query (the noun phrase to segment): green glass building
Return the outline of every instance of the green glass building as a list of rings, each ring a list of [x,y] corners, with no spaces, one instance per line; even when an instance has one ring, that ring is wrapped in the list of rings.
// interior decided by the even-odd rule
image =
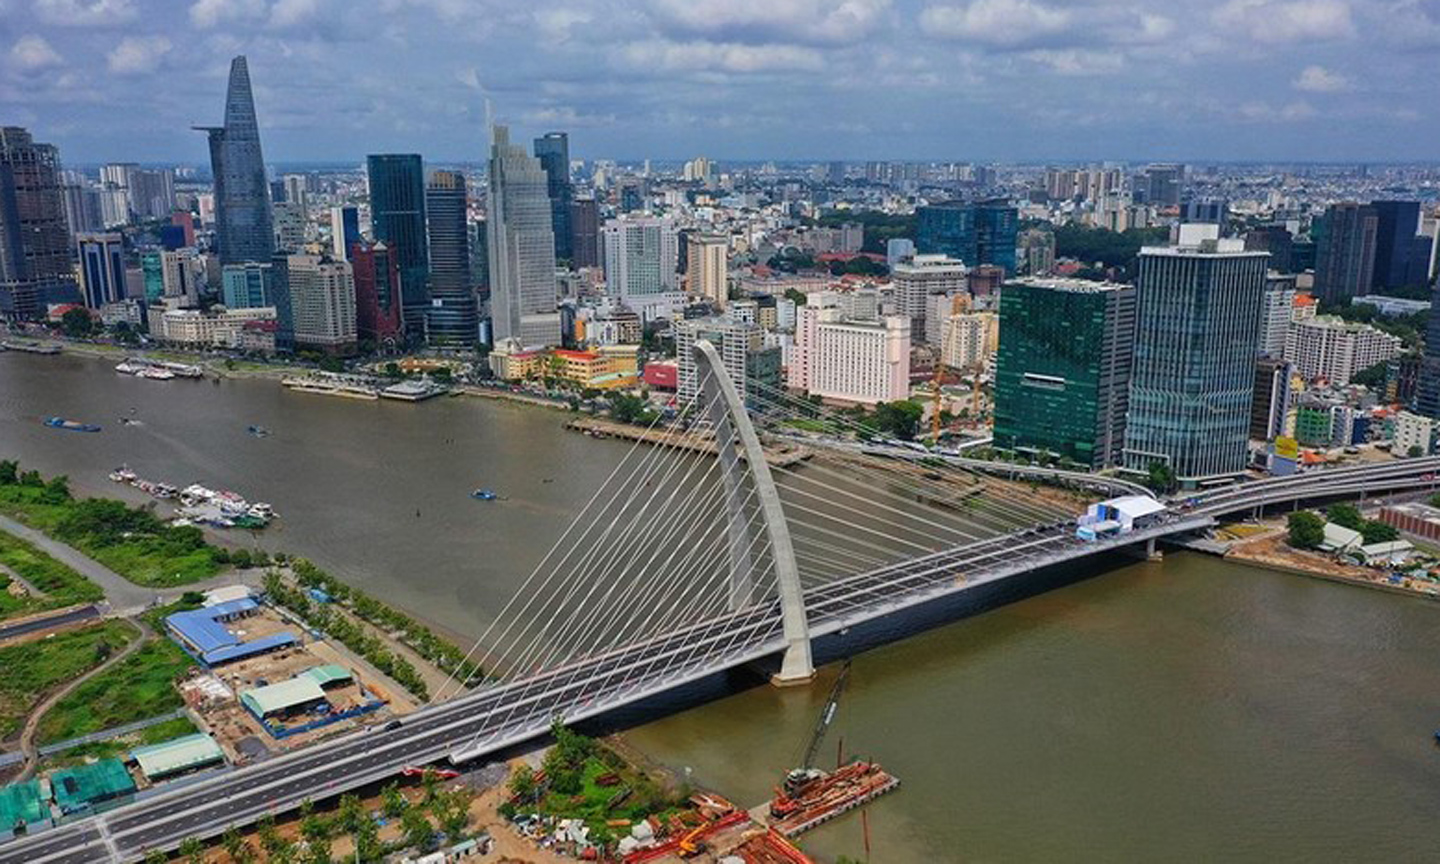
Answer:
[[[1072,279],[1025,279],[1008,282],[1002,289],[995,392],[994,445],[997,449],[1035,456],[1062,457],[1096,470],[1118,463],[1123,447],[1135,321],[1135,292],[1131,286]]]

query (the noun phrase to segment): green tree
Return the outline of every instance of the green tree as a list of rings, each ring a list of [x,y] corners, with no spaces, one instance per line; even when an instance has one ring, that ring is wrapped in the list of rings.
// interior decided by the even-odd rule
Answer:
[[[1368,544],[1389,542],[1399,539],[1399,532],[1393,525],[1376,520],[1365,521],[1360,529],[1364,543]]]
[[[347,833],[354,833],[363,822],[369,821],[358,796],[351,794],[347,794],[341,797],[336,816],[336,820],[340,831]]]
[[[438,797],[432,810],[440,827],[450,842],[456,842],[462,837],[469,823],[469,809],[474,796],[473,791],[468,786],[460,785],[453,789],[445,792]]]
[[[1287,541],[1290,546],[1299,549],[1315,549],[1324,541],[1324,520],[1314,513],[1307,511],[1298,511],[1289,515]]]
[[[400,818],[410,806],[400,789],[398,783],[392,781],[382,789],[382,811],[387,818],[393,819]]]
[[[163,850],[157,849],[153,849],[148,852],[144,860],[146,864],[165,864],[169,861],[169,857]]]
[[[433,842],[434,830],[424,812],[418,808],[410,808],[401,818],[401,826],[407,844],[423,851],[428,849]]]
[[[315,845],[327,844],[332,834],[332,826],[329,820],[318,814],[312,813],[303,818],[301,822],[301,834],[310,844]]]
[[[535,776],[533,770],[527,765],[521,765],[515,770],[510,779],[508,788],[514,798],[527,801],[533,798],[536,792]]]
[[[1352,530],[1361,531],[1365,523],[1365,519],[1354,505],[1340,503],[1329,506],[1325,511],[1328,521]]]
[[[344,362],[340,359],[330,355],[326,355],[319,360],[319,368],[323,371],[335,373],[342,373],[345,369]]]
[[[247,840],[239,834],[238,830],[232,824],[223,834],[221,844],[229,857],[234,864],[245,864],[253,858],[254,852]]]
[[[63,314],[60,322],[62,331],[67,336],[73,338],[83,338],[91,335],[94,328],[94,323],[89,310],[82,308],[73,308],[68,310]]]
[[[918,432],[924,411],[923,406],[911,400],[900,400],[877,404],[873,416],[874,425],[877,430],[889,436],[902,440],[912,440]]]
[[[1172,468],[1166,463],[1157,460],[1150,463],[1148,467],[1145,483],[1147,487],[1159,494],[1168,494],[1176,488],[1176,479]]]
[[[1384,386],[1388,379],[1388,360],[1373,365],[1357,372],[1351,376],[1351,383],[1365,386],[1373,389],[1377,389]]]
[[[18,463],[14,460],[0,460],[0,485],[16,485],[19,481]]]
[[[202,864],[204,852],[204,846],[200,839],[193,837],[186,837],[180,844],[178,850],[179,854],[186,859],[189,864]]]
[[[1406,456],[1409,458],[1418,458],[1424,455],[1424,449],[1418,445],[1411,445],[1407,450]]]

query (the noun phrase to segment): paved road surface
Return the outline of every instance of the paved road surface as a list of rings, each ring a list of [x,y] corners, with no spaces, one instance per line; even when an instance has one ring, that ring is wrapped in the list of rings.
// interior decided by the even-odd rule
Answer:
[[[30,618],[26,620],[0,626],[0,641],[34,632],[57,628],[65,625],[98,617],[100,613],[99,608],[93,604],[79,608],[48,615]]]

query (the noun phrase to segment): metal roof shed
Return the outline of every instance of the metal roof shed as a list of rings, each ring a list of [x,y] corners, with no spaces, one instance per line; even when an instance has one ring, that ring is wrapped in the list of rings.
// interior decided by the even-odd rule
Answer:
[[[118,759],[105,759],[94,763],[56,771],[50,778],[55,801],[64,813],[71,813],[91,805],[133,793],[136,788],[133,778]]]
[[[243,692],[240,697],[242,703],[257,717],[262,718],[316,702],[325,700],[325,693],[313,677],[300,676]]]
[[[207,734],[197,733],[157,744],[132,749],[130,755],[148,779],[153,780],[224,761],[224,754],[216,742]]]
[[[323,688],[331,685],[348,683],[354,678],[350,670],[338,664],[326,664],[308,669],[302,675],[312,679]]]
[[[0,787],[0,834],[11,832],[20,827],[43,821],[48,815],[41,789],[40,780],[30,780]]]

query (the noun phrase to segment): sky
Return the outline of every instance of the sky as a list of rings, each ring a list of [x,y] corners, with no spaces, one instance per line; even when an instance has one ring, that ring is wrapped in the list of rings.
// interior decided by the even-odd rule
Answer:
[[[1440,55],[1440,0],[930,0],[112,0],[0,0],[0,124],[26,126],[70,162],[206,162],[204,136],[188,127],[220,122],[229,58],[248,55],[267,161],[351,161],[371,152],[420,152],[430,161],[481,161],[487,156],[486,106],[521,139],[552,130],[568,131],[574,158],[677,159],[1060,161],[1108,159],[1210,161],[1399,161],[1440,159],[1440,105],[1435,58]]]

